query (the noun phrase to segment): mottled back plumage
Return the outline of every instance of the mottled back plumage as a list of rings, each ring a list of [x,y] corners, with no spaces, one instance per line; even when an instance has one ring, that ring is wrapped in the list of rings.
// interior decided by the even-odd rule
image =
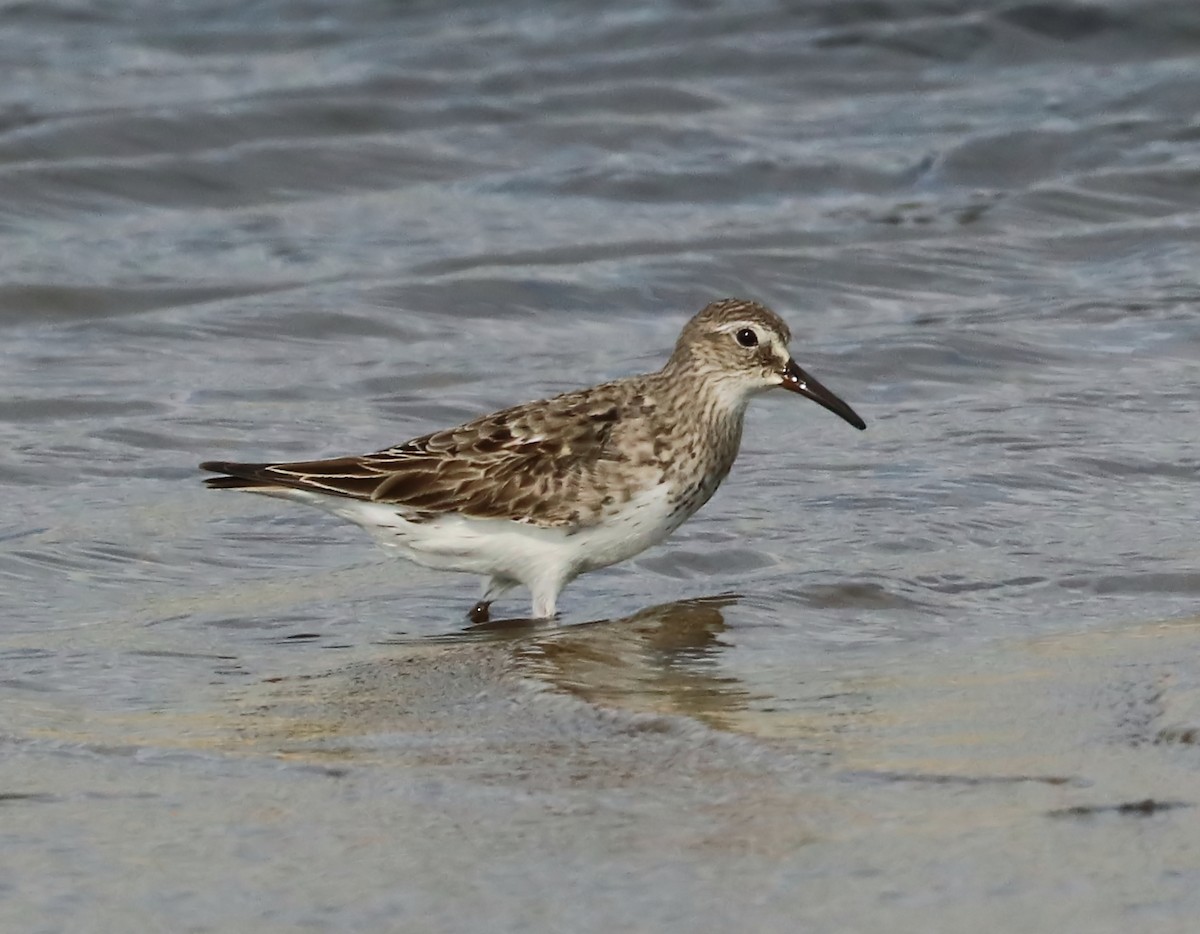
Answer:
[[[236,482],[214,477],[210,486],[284,486],[398,506],[411,521],[424,521],[447,511],[474,518],[505,519],[546,527],[584,525],[597,521],[608,499],[599,489],[617,482],[632,468],[639,469],[652,460],[655,446],[648,419],[657,415],[658,403],[640,394],[628,393],[619,381],[503,410],[447,430],[435,432],[371,454],[318,461],[278,464],[204,464],[203,468],[230,474]]]

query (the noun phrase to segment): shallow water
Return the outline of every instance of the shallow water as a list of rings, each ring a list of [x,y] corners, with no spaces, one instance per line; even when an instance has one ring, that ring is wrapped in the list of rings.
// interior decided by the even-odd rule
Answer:
[[[1200,230],[1200,13],[1189,3],[832,2],[688,4],[49,4],[9,6],[0,38],[9,78],[0,88],[0,581],[0,684],[4,705],[6,851],[23,867],[0,879],[0,913],[19,929],[246,929],[679,929],[837,930],[921,930],[956,917],[991,930],[1184,929],[1196,912],[1196,640],[1200,498],[1200,316],[1195,309]],[[561,598],[564,627],[465,625],[477,582],[389,561],[357,530],[300,507],[201,489],[200,459],[288,459],[374,449],[506,404],[658,366],[690,313],[726,294],[765,300],[792,323],[797,358],[871,423],[862,435],[808,402],[771,396],[752,407],[742,457],[717,497],[663,547],[575,582]],[[496,608],[523,614],[523,593]]]

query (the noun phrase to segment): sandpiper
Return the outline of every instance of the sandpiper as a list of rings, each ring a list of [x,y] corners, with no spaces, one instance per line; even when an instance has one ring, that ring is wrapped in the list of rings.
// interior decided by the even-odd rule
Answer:
[[[551,618],[563,587],[580,574],[617,563],[663,541],[711,497],[732,466],[739,449],[746,406],[752,397],[779,386],[813,400],[861,430],[867,425],[849,405],[798,366],[789,353],[790,332],[785,322],[767,307],[748,300],[728,299],[710,303],[686,324],[666,365],[655,373],[629,377],[506,409],[371,454],[293,463],[204,462],[200,468],[224,475],[205,480],[211,488],[244,490],[290,499],[326,510],[366,528],[385,547],[423,566],[484,575],[484,592],[469,614],[472,621],[487,621],[492,600],[520,583],[531,591],[533,617]]]

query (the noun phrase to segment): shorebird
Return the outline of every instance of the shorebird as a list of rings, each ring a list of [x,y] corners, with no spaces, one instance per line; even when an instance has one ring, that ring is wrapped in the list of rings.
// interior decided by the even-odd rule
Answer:
[[[706,503],[729,472],[739,450],[745,410],[752,397],[779,387],[813,400],[860,430],[867,425],[848,404],[798,366],[789,353],[790,330],[783,320],[767,307],[752,301],[727,299],[710,303],[685,325],[666,364],[657,372],[624,378],[509,408],[369,454],[293,463],[204,462],[200,468],[223,475],[205,480],[210,488],[244,490],[288,499],[326,510],[368,530],[382,546],[426,567],[484,575],[483,594],[468,615],[475,623],[488,620],[491,601],[520,583],[530,590],[534,618],[553,618],[560,591],[580,574],[620,562],[662,541]]]

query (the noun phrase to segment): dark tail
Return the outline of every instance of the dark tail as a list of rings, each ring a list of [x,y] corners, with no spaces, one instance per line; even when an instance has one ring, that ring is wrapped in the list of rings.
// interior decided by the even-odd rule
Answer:
[[[280,486],[278,479],[270,478],[264,471],[270,465],[211,461],[199,464],[201,470],[224,474],[223,476],[205,478],[204,483],[209,489],[248,489]]]

